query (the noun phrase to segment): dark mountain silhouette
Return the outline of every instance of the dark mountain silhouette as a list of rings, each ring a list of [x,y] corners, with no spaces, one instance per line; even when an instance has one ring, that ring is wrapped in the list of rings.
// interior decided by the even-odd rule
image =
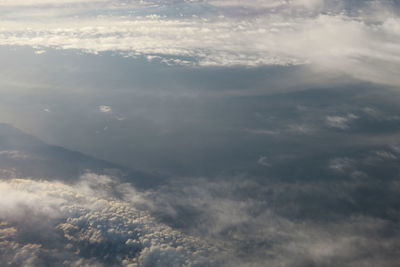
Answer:
[[[132,169],[116,164],[89,156],[79,152],[69,150],[59,146],[49,145],[35,137],[25,133],[8,124],[0,123],[0,174],[3,178],[12,176],[23,177],[29,177],[35,179],[61,180],[67,182],[73,182],[80,178],[78,177],[87,172],[91,172],[118,176],[121,180],[130,182],[139,187],[150,187],[162,182],[159,176]]]

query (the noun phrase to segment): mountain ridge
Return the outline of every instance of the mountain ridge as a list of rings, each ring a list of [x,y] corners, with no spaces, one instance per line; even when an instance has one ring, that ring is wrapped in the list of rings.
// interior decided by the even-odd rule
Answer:
[[[61,146],[49,145],[34,136],[28,134],[9,124],[4,123],[0,123],[0,175],[16,176],[26,178],[38,179],[59,180],[69,183],[77,181],[82,174],[89,172],[115,176],[123,181],[132,183],[136,186],[145,188],[153,186],[161,181],[161,177],[104,160],[76,151],[70,150]]]

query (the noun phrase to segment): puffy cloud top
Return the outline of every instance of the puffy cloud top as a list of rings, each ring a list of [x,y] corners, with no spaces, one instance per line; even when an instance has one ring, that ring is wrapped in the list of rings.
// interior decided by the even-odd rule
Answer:
[[[109,177],[86,174],[78,185],[68,185],[58,182],[34,181],[27,179],[13,179],[0,182],[0,261],[1,265],[22,266],[41,266],[45,262],[55,266],[63,265],[70,266],[201,266],[213,263],[207,258],[221,250],[197,238],[189,236],[158,222],[146,212],[135,208],[140,202],[140,194],[129,186],[116,184]],[[117,192],[121,193],[122,199],[118,199],[113,196]]]

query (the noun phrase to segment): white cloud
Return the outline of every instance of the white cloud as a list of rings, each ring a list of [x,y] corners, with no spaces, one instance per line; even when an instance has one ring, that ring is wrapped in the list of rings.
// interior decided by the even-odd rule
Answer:
[[[10,179],[6,181],[0,181],[0,263],[22,266],[41,266],[45,261],[55,266],[69,260],[71,266],[94,266],[110,266],[106,263],[122,266],[177,266],[172,263],[186,266],[200,264],[206,264],[211,261],[206,258],[218,252],[215,246],[207,243],[197,238],[186,235],[158,222],[145,211],[134,208],[140,204],[141,195],[131,187],[118,183],[109,177],[90,174],[86,174],[77,185],[68,185],[58,182],[36,181],[25,179]],[[118,199],[114,195],[122,197]],[[31,237],[26,239],[27,234]]]
[[[105,113],[111,113],[112,111],[112,107],[110,106],[105,105],[101,105],[99,106],[98,107],[99,111]]]
[[[344,130],[349,128],[349,123],[359,118],[359,117],[351,113],[350,113],[345,116],[326,116],[325,121],[327,126],[333,128],[341,129]]]
[[[186,217],[189,223],[187,229],[213,240],[223,240],[234,249],[224,266],[281,266],[285,267],[308,266],[312,263],[316,266],[337,266],[338,261],[343,266],[396,266],[399,257],[391,253],[400,248],[400,244],[396,230],[392,229],[395,236],[379,235],[380,231],[393,227],[398,228],[387,221],[377,218],[356,215],[352,216],[341,216],[340,207],[334,207],[328,210],[325,206],[318,212],[314,211],[312,217],[321,219],[308,219],[301,215],[301,219],[291,212],[302,212],[304,206],[313,206],[325,201],[331,197],[340,202],[346,198],[350,201],[354,201],[351,196],[351,189],[358,185],[355,181],[345,184],[328,186],[326,182],[320,184],[309,182],[281,182],[266,179],[260,184],[239,177],[228,182],[200,180],[190,183],[178,182],[175,187],[169,185],[154,192],[151,196],[155,204],[153,208],[171,220],[179,220]],[[305,203],[313,195],[318,197],[317,204],[312,201]],[[336,219],[323,219],[328,214],[334,214]],[[255,196],[255,192],[263,196],[261,199]],[[196,213],[195,222],[190,216]],[[287,217],[279,214],[291,214]]]
[[[204,2],[215,6],[223,16],[215,15],[210,8],[199,8],[199,1],[181,3],[191,10],[195,10],[195,16],[170,16],[167,11],[174,7],[174,3],[167,1],[147,1],[140,5],[158,7],[156,14],[146,14],[148,9],[137,8],[137,14],[129,14],[129,8],[124,9],[125,2],[119,1],[109,4],[93,1],[82,2],[81,7],[65,16],[58,14],[21,19],[21,14],[8,15],[1,20],[0,45],[29,45],[35,47],[51,47],[61,49],[78,49],[93,53],[99,53],[105,51],[117,51],[127,56],[144,56],[153,60],[158,59],[169,64],[188,64],[204,66],[235,66],[286,65],[307,64],[321,71],[330,71],[344,73],[358,79],[392,85],[399,85],[400,47],[397,41],[400,37],[400,21],[397,15],[379,1],[372,10],[371,5],[360,5],[361,13],[357,15],[348,15],[340,9],[325,10],[329,4],[325,1],[310,0],[294,1],[254,1],[256,2],[220,1]],[[319,10],[323,6],[323,11],[309,12],[296,12],[292,10],[299,6]],[[226,6],[235,6],[248,11],[243,15],[238,16]],[[109,15],[116,5],[123,10],[113,15]],[[88,16],[92,11],[100,11],[99,16]],[[260,6],[266,9],[259,15]],[[35,5],[44,1],[31,1]],[[126,1],[127,6],[134,4]]]
[[[46,50],[36,50],[34,53],[38,55],[45,54],[46,52]]]
[[[273,9],[283,7],[305,7],[311,9],[322,6],[325,1],[323,0],[288,0],[290,1],[284,0],[268,0],[270,1],[262,0],[257,0],[242,2],[244,1],[232,0],[211,0],[207,2],[215,6],[230,7],[253,8],[264,8]]]
[[[3,0],[0,2],[0,6],[20,6],[18,7],[25,6],[45,5],[51,4],[58,4],[58,5],[62,4],[81,3],[98,3],[105,2],[107,1],[96,0],[92,1],[78,0],[66,0],[56,1],[59,3],[57,3],[53,0]]]
[[[261,187],[258,183],[243,179],[226,182],[201,180],[173,183],[149,192],[140,193],[127,184],[122,184],[111,177],[87,173],[76,185],[52,181],[35,181],[27,179],[10,179],[0,181],[0,262],[22,266],[41,266],[45,263],[55,266],[164,266],[282,266],[286,267],[305,266],[311,262],[319,266],[337,266],[337,261],[343,266],[396,266],[399,256],[394,252],[400,248],[396,227],[385,220],[362,216],[345,216],[322,223],[311,220],[292,220],[276,213],[281,209],[291,209],[303,205],[296,196],[312,194],[342,196],[351,186],[337,189],[339,194],[330,191],[331,187],[302,182],[296,183],[263,181],[269,183]],[[189,222],[183,233],[160,222],[160,218],[169,218],[176,222]],[[255,191],[269,197],[260,199],[252,195]],[[325,210],[322,215],[339,212],[335,210]],[[389,231],[396,233],[390,237],[384,234]],[[157,219],[150,214],[161,215]],[[253,193],[239,197],[246,192]]]

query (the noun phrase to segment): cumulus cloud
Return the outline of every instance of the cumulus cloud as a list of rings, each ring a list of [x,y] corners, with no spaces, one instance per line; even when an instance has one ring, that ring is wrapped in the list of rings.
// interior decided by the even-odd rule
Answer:
[[[91,174],[86,174],[77,185],[67,185],[59,182],[41,181],[35,181],[27,179],[12,179],[0,181],[0,251],[1,255],[0,260],[2,266],[41,266],[45,263],[54,266],[64,265],[70,266],[202,266],[213,263],[208,257],[222,251],[213,244],[209,244],[199,238],[191,237],[160,223],[147,212],[136,208],[140,202],[140,194],[131,187],[117,183],[109,177]]]
[[[375,184],[361,184],[355,180],[343,181],[281,181],[265,178],[262,183],[243,177],[233,177],[229,181],[198,179],[177,180],[149,191],[140,192],[130,185],[119,182],[115,177],[86,173],[76,184],[66,184],[61,182],[12,178],[0,180],[0,264],[7,266],[41,266],[45,263],[51,266],[241,266],[308,266],[312,264],[319,266],[377,266],[396,266],[399,259],[400,239],[400,229],[392,220],[367,213],[347,213],[349,206],[359,202],[357,191],[361,187],[379,191],[383,183],[393,188],[385,193],[391,199],[399,194],[397,181],[387,179]],[[343,173],[355,168],[357,161],[347,158],[335,158],[330,163],[330,168]],[[391,215],[398,219],[399,214],[392,210]]]
[[[103,1],[72,1],[79,3],[79,7],[62,16],[58,14],[24,18],[21,22],[21,14],[7,15],[1,20],[0,37],[0,45],[27,45],[35,47],[51,47],[59,49],[77,49],[95,53],[107,51],[116,51],[127,56],[144,56],[152,60],[157,59],[168,64],[177,64],[207,66],[229,66],[292,65],[305,64],[320,70],[344,73],[358,79],[392,85],[399,85],[400,46],[397,41],[400,37],[399,18],[393,8],[382,1],[376,1],[372,4],[353,4],[359,12],[351,12],[346,7],[346,1],[329,1],[312,0],[290,1],[245,1],[210,1],[143,1],[136,3],[129,1],[112,1],[108,4]],[[33,9],[51,1],[32,1],[27,10]],[[17,11],[26,4],[18,1],[12,10]],[[133,5],[137,5],[134,10],[129,8]],[[52,3],[53,9],[58,4]]]

